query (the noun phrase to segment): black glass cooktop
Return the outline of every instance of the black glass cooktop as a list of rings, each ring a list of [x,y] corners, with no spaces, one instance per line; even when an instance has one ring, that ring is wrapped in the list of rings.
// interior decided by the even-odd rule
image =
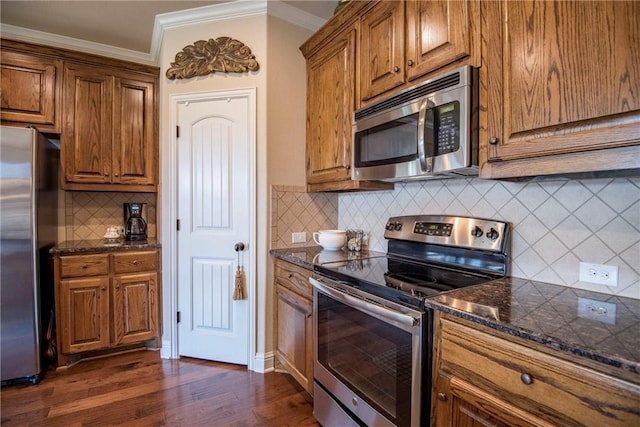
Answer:
[[[496,278],[489,275],[467,271],[390,256],[381,256],[369,258],[356,258],[344,261],[326,263],[314,266],[314,270],[327,277],[368,293],[382,297],[386,299],[416,308],[424,309],[424,299],[452,290],[487,282]]]

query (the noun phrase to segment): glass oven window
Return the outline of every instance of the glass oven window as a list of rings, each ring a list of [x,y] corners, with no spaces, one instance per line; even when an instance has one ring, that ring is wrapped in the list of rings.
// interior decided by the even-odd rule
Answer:
[[[317,323],[318,361],[344,384],[396,425],[409,425],[411,421],[411,393],[412,335],[408,332],[404,331],[330,298],[318,292],[318,304]]]
[[[355,142],[356,152],[355,163],[357,167],[382,165],[410,161],[416,159],[418,155],[417,150],[418,116],[418,112],[411,115],[365,130],[357,132],[355,136]]]

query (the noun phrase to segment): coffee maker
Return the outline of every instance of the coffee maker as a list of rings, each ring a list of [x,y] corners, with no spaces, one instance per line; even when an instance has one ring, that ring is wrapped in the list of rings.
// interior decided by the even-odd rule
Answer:
[[[147,225],[145,221],[142,217],[143,203],[123,203],[125,230],[125,241],[142,241],[147,240]]]

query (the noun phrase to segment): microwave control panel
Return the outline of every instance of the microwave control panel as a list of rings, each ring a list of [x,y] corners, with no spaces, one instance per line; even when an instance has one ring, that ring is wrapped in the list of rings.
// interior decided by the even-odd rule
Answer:
[[[435,107],[435,142],[436,146],[435,151],[435,155],[440,155],[457,151],[460,146],[460,106],[458,101],[457,101]]]

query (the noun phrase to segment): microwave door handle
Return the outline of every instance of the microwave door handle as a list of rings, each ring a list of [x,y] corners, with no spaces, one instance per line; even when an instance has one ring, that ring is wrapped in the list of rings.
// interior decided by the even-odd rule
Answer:
[[[435,104],[431,101],[425,98],[420,107],[418,121],[418,154],[421,168],[423,172],[432,173],[433,171],[433,159],[435,151],[435,143],[434,139],[435,135],[434,126],[434,110]]]

